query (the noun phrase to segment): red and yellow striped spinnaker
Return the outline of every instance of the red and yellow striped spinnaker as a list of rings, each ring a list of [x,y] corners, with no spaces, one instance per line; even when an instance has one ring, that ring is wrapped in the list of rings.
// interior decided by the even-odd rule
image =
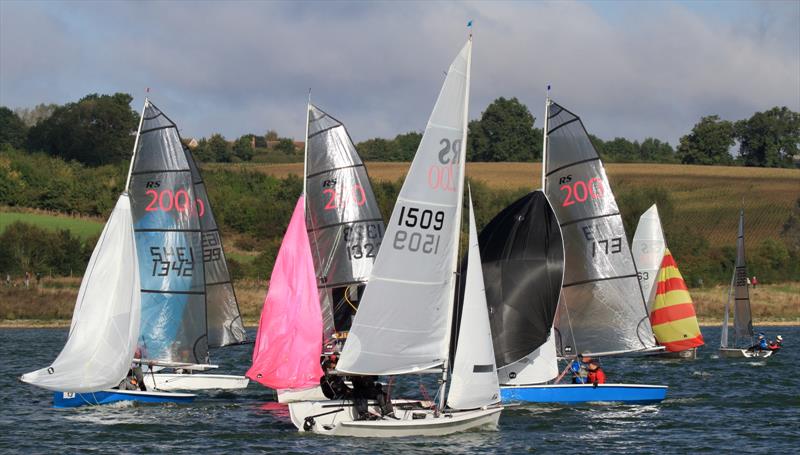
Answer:
[[[656,295],[650,315],[651,324],[657,341],[665,347],[667,351],[677,352],[686,350],[703,345],[704,341],[700,330],[692,300],[684,280],[669,250],[667,248],[658,275]]]

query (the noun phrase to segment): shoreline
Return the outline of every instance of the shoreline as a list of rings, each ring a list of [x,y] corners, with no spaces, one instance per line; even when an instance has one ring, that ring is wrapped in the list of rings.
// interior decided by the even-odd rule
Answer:
[[[69,328],[71,321],[70,319],[53,319],[49,320],[27,319],[17,319],[11,320],[5,319],[0,321],[0,329],[16,328],[21,329],[44,328]],[[764,321],[753,325],[756,327],[791,327],[800,326],[800,319],[791,321]],[[705,320],[698,323],[702,327],[713,327],[721,325],[723,321]],[[245,329],[253,329],[257,328],[257,321],[245,321]]]

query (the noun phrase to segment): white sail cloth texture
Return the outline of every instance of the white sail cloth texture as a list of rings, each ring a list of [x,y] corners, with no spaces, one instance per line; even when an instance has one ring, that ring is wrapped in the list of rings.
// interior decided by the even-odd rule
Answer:
[[[323,340],[327,340],[336,331],[335,320],[348,320],[352,311],[351,303],[339,302],[340,298],[334,298],[334,288],[346,288],[356,290],[367,281],[383,237],[385,226],[364,165],[352,141],[343,124],[314,105],[308,105],[309,113],[306,181],[306,219],[318,283],[323,319]],[[336,294],[344,296],[343,292]]]
[[[560,301],[556,318],[556,343],[563,355],[567,356],[582,353],[621,353],[655,348],[656,344],[620,213],[610,186],[602,163],[579,117],[553,102],[548,119],[548,140],[545,190],[561,226],[565,249],[565,270]]]
[[[557,378],[559,374],[558,358],[556,349],[555,338],[552,330],[546,341],[533,352],[517,362],[498,368],[498,377],[501,384],[506,385],[519,385],[542,384]]]
[[[128,373],[135,352],[140,322],[140,292],[139,274],[129,196],[122,194],[119,199],[97,243],[89,262],[80,287],[69,335],[65,345],[53,363],[48,367],[23,375],[22,381],[53,391],[77,393],[93,392],[117,386]]]
[[[337,368],[342,371],[354,374],[387,375],[414,372],[442,365],[447,357],[455,286],[455,266],[463,189],[465,117],[468,102],[471,39],[459,53],[451,65],[413,161],[396,203],[380,249]]]
[[[495,358],[484,285],[477,232],[471,198],[470,196],[469,225],[469,245],[462,312],[458,340],[447,401],[449,407],[455,409],[473,409],[499,402],[499,386],[496,371]]]
[[[654,203],[640,218],[632,243],[632,248],[636,266],[639,273],[639,278],[649,311],[653,303],[656,291],[655,285],[664,255],[666,246],[658,211],[657,207]]]

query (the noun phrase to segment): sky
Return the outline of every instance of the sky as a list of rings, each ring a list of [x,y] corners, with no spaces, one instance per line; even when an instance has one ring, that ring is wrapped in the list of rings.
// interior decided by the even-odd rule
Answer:
[[[516,97],[528,106],[541,128],[546,86],[551,83],[553,100],[581,116],[588,130],[604,139],[655,137],[675,145],[702,116],[716,114],[724,119],[739,120],[778,105],[800,112],[800,1],[595,1],[591,2],[451,1],[322,2],[212,1],[73,2],[0,0],[0,104],[12,108],[76,101],[86,94],[124,92],[134,95],[133,108],[140,111],[147,87],[151,100],[177,123],[184,137],[203,137],[219,132],[231,139],[247,133],[263,134],[272,129],[285,136],[303,139],[306,97],[310,87],[314,103],[344,123],[355,141],[423,130],[448,67],[468,37],[467,21],[473,20],[473,49],[470,118],[475,120],[496,97]]]

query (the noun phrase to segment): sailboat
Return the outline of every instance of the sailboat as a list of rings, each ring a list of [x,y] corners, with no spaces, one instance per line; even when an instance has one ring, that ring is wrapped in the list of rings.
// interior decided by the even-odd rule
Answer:
[[[149,369],[144,382],[150,389],[169,390],[237,389],[247,387],[248,379],[242,376],[197,373],[218,367],[209,363],[209,348],[244,342],[246,337],[221,244],[219,233],[200,173],[191,155],[182,143],[176,124],[146,98],[137,139],[138,145],[131,168],[130,186],[134,225],[141,278],[142,321],[138,347],[142,358],[138,360]],[[174,369],[173,374],[155,370]]]
[[[769,357],[775,352],[771,350],[764,350],[750,349],[755,343],[750,303],[747,267],[745,255],[744,234],[744,212],[741,208],[739,219],[737,241],[737,253],[735,265],[727,300],[725,304],[719,354],[724,357],[736,358]],[[731,301],[733,298],[733,342],[729,343],[729,325]]]
[[[82,280],[66,344],[54,362],[48,367],[23,375],[20,379],[24,382],[54,391],[54,407],[72,407],[105,404],[121,401],[154,402],[191,402],[196,395],[181,393],[116,389],[129,372],[137,347],[141,324],[140,261],[137,255],[137,242],[135,236],[129,174],[124,191],[118,200],[95,247]],[[134,155],[138,142],[138,135],[134,147]]]
[[[658,356],[682,358],[696,358],[696,349],[704,344],[689,291],[672,255],[667,247],[657,207],[654,203],[640,218],[632,243],[632,248],[640,282],[646,299],[655,338],[659,344],[665,347],[665,351],[653,353]]]
[[[393,436],[442,435],[471,429],[496,427],[502,407],[497,404],[499,400],[482,278],[473,215],[470,229],[471,237],[464,303],[457,351],[451,368],[450,348],[457,279],[458,250],[464,177],[464,156],[462,144],[466,143],[470,65],[472,41],[471,37],[451,65],[387,227],[385,238],[390,239],[379,251],[337,366],[338,374],[376,376],[434,373],[443,375],[439,402],[430,409],[419,403],[395,402],[394,414],[373,420],[357,420],[352,403],[342,400],[310,401],[288,403],[292,421],[299,430],[331,435],[388,437]]]
[[[383,237],[384,223],[368,177],[367,171],[345,127],[341,122],[310,102],[307,106],[307,126],[304,174],[306,200],[305,215],[318,286],[323,322],[323,352],[328,355],[340,352],[345,340]],[[285,403],[296,401],[325,399],[320,387],[297,390],[277,390],[278,402]]]
[[[548,278],[540,280],[547,291],[537,295],[532,304],[543,309],[540,317],[546,325],[537,328],[537,337],[521,345],[514,355],[507,355],[498,371],[503,402],[549,402],[553,403],[618,402],[641,404],[661,402],[666,396],[667,386],[628,384],[561,384],[568,369],[559,375],[557,355],[572,359],[579,353],[594,357],[645,352],[662,349],[656,346],[622,221],[602,164],[579,117],[552,101],[548,95],[546,103],[542,183],[544,196],[537,196],[540,208],[519,222],[539,226],[526,228],[547,232],[537,242],[522,244],[539,262],[531,261],[531,273]],[[498,280],[487,280],[490,307],[503,310],[514,303],[509,297],[493,298],[510,292],[495,292],[489,288],[500,285]],[[503,336],[504,327],[493,317],[495,337]],[[558,257],[563,257],[563,280],[558,281]],[[481,237],[491,238],[491,232],[484,232]],[[555,287],[560,285],[560,292],[556,298]],[[518,359],[526,349],[530,354]]]

